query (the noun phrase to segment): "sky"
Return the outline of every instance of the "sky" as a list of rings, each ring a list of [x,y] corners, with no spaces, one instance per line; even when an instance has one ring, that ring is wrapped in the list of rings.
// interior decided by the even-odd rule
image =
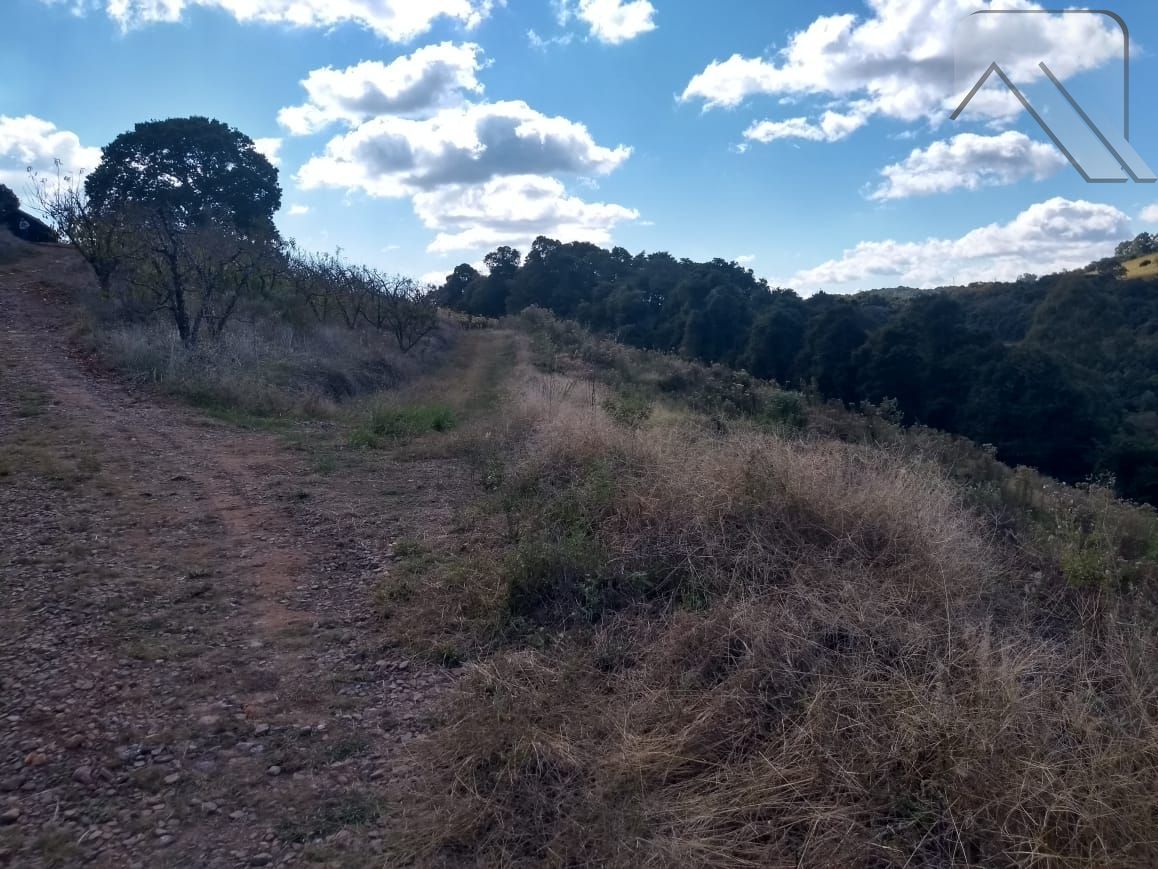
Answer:
[[[57,160],[71,174],[95,168],[102,146],[140,121],[190,115],[215,117],[247,133],[279,168],[284,195],[277,225],[300,245],[437,283],[459,262],[477,264],[499,244],[526,250],[537,235],[691,258],[736,260],[776,286],[842,292],[897,285],[925,287],[1048,273],[1110,255],[1117,241],[1158,228],[1158,186],[1145,183],[1089,183],[995,75],[954,121],[950,115],[989,64],[997,61],[1064,145],[1071,145],[1078,118],[1040,71],[1043,61],[1113,144],[1124,138],[1123,30],[1105,15],[995,15],[991,11],[1041,9],[1027,0],[819,0],[312,0],[5,0],[0,37],[0,182],[26,195],[28,167],[50,174]],[[1145,163],[1158,169],[1158,3],[1106,3],[1129,28],[1130,142]]]

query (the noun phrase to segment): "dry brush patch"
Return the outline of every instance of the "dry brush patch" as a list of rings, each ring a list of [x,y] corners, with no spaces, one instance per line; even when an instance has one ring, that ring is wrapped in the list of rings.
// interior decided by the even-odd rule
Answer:
[[[1146,664],[1158,649],[1146,622],[1104,588],[1083,593],[1084,621],[1073,607],[1051,614],[1052,633],[1040,633],[1042,598],[1025,595],[1007,556],[941,469],[918,458],[864,446],[778,437],[741,425],[723,435],[690,414],[664,413],[638,428],[615,423],[601,406],[557,378],[531,378],[507,417],[524,421],[493,486],[492,511],[505,515],[506,542],[450,582],[446,567],[407,578],[431,634],[473,638],[475,652],[494,652],[470,666],[444,729],[427,747],[428,789],[407,815],[410,855],[427,864],[469,859],[492,865],[932,865],[1148,866],[1158,858],[1158,680]]]

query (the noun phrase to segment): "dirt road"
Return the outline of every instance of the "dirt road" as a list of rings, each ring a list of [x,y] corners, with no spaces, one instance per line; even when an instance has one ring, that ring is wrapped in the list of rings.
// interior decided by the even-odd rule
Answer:
[[[453,467],[448,462],[376,460],[373,469],[325,475],[312,469],[307,455],[269,434],[238,431],[125,386],[87,365],[68,338],[76,313],[49,276],[68,270],[67,251],[48,248],[33,258],[0,267],[0,865],[250,866],[310,863],[352,866],[388,863],[392,819],[407,791],[407,746],[425,732],[431,707],[450,675],[404,658],[386,642],[374,611],[374,593],[394,540],[445,524],[454,507]]]

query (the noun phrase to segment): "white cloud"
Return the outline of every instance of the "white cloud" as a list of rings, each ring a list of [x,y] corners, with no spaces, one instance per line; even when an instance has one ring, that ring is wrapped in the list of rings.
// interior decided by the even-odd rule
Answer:
[[[362,190],[372,196],[398,197],[451,184],[483,183],[502,176],[558,173],[607,174],[622,164],[632,153],[625,145],[614,149],[598,146],[585,126],[561,117],[544,116],[519,100],[475,105],[445,110],[428,119],[420,120],[380,116],[329,142],[323,155],[310,159],[297,175],[303,188],[333,187]]]
[[[288,215],[292,217],[299,216],[303,216],[309,214],[310,210],[309,206],[300,204],[292,204],[288,211]]]
[[[742,255],[736,258],[736,262],[741,265],[750,265],[756,260],[756,256],[751,254],[747,255]]]
[[[1152,204],[1143,209],[1139,216],[1139,219],[1144,222],[1151,224],[1158,224],[1158,204]]]
[[[418,117],[427,115],[441,108],[463,103],[465,93],[482,93],[483,87],[476,76],[482,65],[482,50],[477,44],[444,43],[426,46],[386,64],[378,61],[367,61],[339,70],[329,67],[312,70],[301,83],[309,96],[306,104],[282,109],[278,116],[279,123],[296,136],[316,132],[338,122],[354,125],[378,116],[391,115]]]
[[[778,139],[795,138],[808,140],[829,142],[838,141],[845,138],[868,122],[868,113],[861,107],[853,107],[852,111],[844,113],[825,111],[818,123],[811,122],[805,117],[797,117],[781,121],[773,121],[767,120],[755,123],[745,131],[744,136],[747,140],[768,143]]]
[[[574,33],[566,33],[551,37],[546,37],[540,36],[536,30],[530,29],[527,33],[527,38],[529,43],[533,48],[544,51],[552,45],[565,46],[569,45],[574,39]]]
[[[302,189],[335,188],[383,198],[410,198],[419,220],[436,234],[428,249],[434,253],[480,249],[501,244],[526,244],[542,233],[566,240],[608,241],[616,224],[639,217],[636,211],[619,205],[586,201],[570,194],[558,175],[571,175],[581,183],[614,171],[632,155],[630,146],[605,147],[597,143],[585,125],[563,117],[543,115],[522,101],[469,102],[468,94],[481,92],[479,47],[444,44],[419,51],[388,66],[366,63],[340,71],[315,71],[304,81],[310,102],[282,113],[281,122],[294,131],[307,132],[337,121],[350,126],[301,167],[295,178]]]
[[[1028,207],[1008,223],[983,226],[955,239],[930,238],[920,242],[862,242],[838,258],[797,274],[787,283],[805,291],[842,285],[877,286],[899,284],[918,287],[965,284],[983,280],[1010,280],[1025,272],[1046,273],[1080,267],[1112,253],[1115,245],[1130,234],[1130,220],[1123,212],[1110,205],[1057,197]]]
[[[1068,165],[1065,156],[1052,145],[1035,141],[1020,132],[1008,131],[994,136],[988,136],[966,133],[955,136],[948,140],[934,142],[926,148],[913,150],[904,161],[887,166],[880,171],[885,181],[868,196],[875,200],[888,200],[936,194],[959,189],[975,190],[983,187],[1008,185],[1029,177],[1041,181]]]
[[[59,160],[62,173],[71,174],[95,169],[101,160],[101,149],[83,146],[75,133],[59,129],[51,122],[29,115],[18,117],[0,115],[0,181],[13,189],[20,196],[28,182],[27,171],[30,167],[42,176],[53,176],[57,170],[55,161]]]
[[[568,241],[587,241],[599,244],[609,244],[613,228],[619,223],[639,218],[637,211],[612,204],[587,202],[568,194],[562,182],[554,178],[531,175],[496,178],[483,184],[455,185],[414,195],[415,212],[426,227],[439,233],[427,249],[434,253],[491,248],[501,245],[527,246],[540,234]]]
[[[655,17],[656,9],[649,0],[577,0],[571,3],[566,0],[560,6],[560,21],[565,24],[573,15],[588,26],[592,37],[607,44],[621,44],[656,29]]]
[[[1054,72],[1061,78],[1122,58],[1122,32],[1103,15],[1029,15],[968,17],[978,6],[976,0],[867,0],[871,13],[862,19],[852,14],[818,16],[806,29],[792,35],[786,47],[772,59],[735,55],[723,61],[714,61],[688,83],[681,100],[701,102],[706,109],[736,107],[753,95],[825,99],[830,112],[853,109],[849,116],[861,122],[878,115],[907,122],[944,119],[976,78],[970,64],[979,64],[978,75],[995,57],[1016,82],[1039,79],[1038,62],[1047,57]],[[968,109],[971,117],[1005,118],[1021,109],[1014,99],[991,83]],[[844,137],[804,119],[793,119],[764,129],[764,141],[791,135],[823,142]],[[1005,0],[998,8],[1041,8],[1025,0]]]
[[[283,142],[282,138],[271,137],[254,139],[254,144],[257,151],[265,156],[274,167],[280,166],[280,152]]]
[[[501,5],[505,0],[41,0],[50,4],[67,3],[78,11],[103,8],[109,17],[126,29],[153,23],[179,21],[188,9],[199,7],[223,10],[241,22],[279,23],[291,26],[328,28],[345,23],[360,25],[391,41],[405,42],[427,33],[438,19],[447,18],[471,29],[487,17],[495,5]]]

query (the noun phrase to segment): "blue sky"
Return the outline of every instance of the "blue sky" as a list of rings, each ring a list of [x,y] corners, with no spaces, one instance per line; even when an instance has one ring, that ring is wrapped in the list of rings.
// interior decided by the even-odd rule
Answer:
[[[962,34],[962,18],[991,4],[964,0],[845,0],[805,4],[762,0],[246,0],[5,0],[0,87],[0,179],[23,193],[25,166],[92,169],[100,147],[140,120],[200,113],[241,128],[277,157],[285,193],[279,226],[304,247],[333,250],[389,270],[434,277],[505,242],[525,249],[539,233],[689,257],[738,259],[777,285],[840,291],[901,284],[927,286],[1073,267],[1109,253],[1118,239],[1158,226],[1158,188],[1142,184],[1087,184],[999,84],[991,82],[959,122],[948,119],[974,63],[997,59],[1031,95],[1044,87],[1035,65],[1046,59],[1100,124],[1120,130],[1121,34],[1111,20],[1097,16],[1033,16],[1035,21]],[[1158,115],[1151,110],[1158,81],[1158,5],[1138,0],[1111,4],[1132,30],[1132,142],[1151,166],[1158,167]],[[991,8],[1036,8],[1023,0],[1008,0]]]

